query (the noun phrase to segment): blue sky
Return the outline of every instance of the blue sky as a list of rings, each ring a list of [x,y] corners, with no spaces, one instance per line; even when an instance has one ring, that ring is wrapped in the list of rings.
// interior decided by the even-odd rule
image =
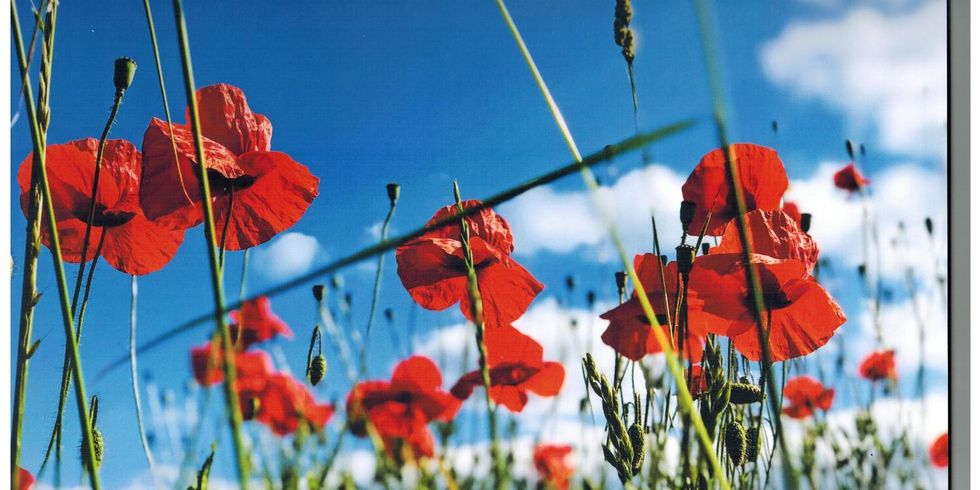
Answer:
[[[369,245],[387,208],[384,184],[401,183],[402,196],[392,228],[394,232],[411,230],[452,199],[451,179],[458,179],[465,198],[485,197],[571,160],[565,146],[493,2],[417,6],[410,2],[253,3],[188,3],[186,11],[197,86],[226,82],[243,88],[253,109],[273,121],[273,148],[290,154],[320,178],[320,195],[289,237],[253,252],[247,287],[253,292],[278,283],[285,267],[301,272]],[[945,317],[931,285],[932,263],[920,221],[929,214],[938,224],[937,250],[945,254],[945,7],[938,2],[809,0],[786,2],[713,2],[734,138],[777,148],[793,181],[788,196],[815,215],[813,233],[837,272],[827,285],[850,317],[842,331],[855,358],[870,348],[865,310],[853,271],[860,256],[859,202],[829,187],[830,171],[846,163],[845,138],[864,142],[868,157],[859,164],[872,179],[885,249],[899,219],[907,223],[918,280],[935,340],[930,346],[930,391],[945,397]],[[693,2],[636,2],[633,26],[640,40],[635,64],[642,130],[693,117],[698,125],[649,149],[653,165],[643,170],[638,152],[599,170],[632,252],[646,252],[648,209],[673,230],[680,185],[701,156],[716,146],[710,99]],[[140,66],[110,136],[139,144],[149,119],[164,115],[140,2],[68,3],[60,6],[52,98],[51,144],[99,134],[112,101],[112,61],[121,55],[135,58]],[[633,135],[633,117],[625,65],[612,39],[612,2],[513,2],[511,11],[584,154]],[[547,323],[554,297],[582,310],[585,290],[594,289],[603,303],[614,301],[612,274],[617,268],[602,237],[594,234],[581,180],[574,176],[499,208],[514,227],[518,259],[546,285],[536,317]],[[108,448],[104,477],[109,488],[121,487],[145,471],[135,430],[128,370],[121,369],[96,382],[93,373],[127,351],[129,278],[101,264],[81,346],[90,391],[100,396]],[[144,340],[209,309],[211,300],[203,235],[199,227],[188,232],[179,254],[163,271],[139,279],[139,336]],[[50,256],[44,254],[37,284],[44,293],[33,334],[44,341],[31,366],[23,462],[31,471],[38,468],[53,419],[63,342]],[[393,256],[388,256],[380,306],[395,310],[398,339],[432,346],[433,331],[462,321],[455,308],[438,314],[415,308],[395,276]],[[155,385],[182,398],[190,373],[187,351],[207,336],[203,329],[178,336],[139,360]],[[274,299],[273,309],[294,328],[296,340],[277,343],[293,371],[301,374],[314,309],[307,287]],[[885,311],[903,367],[913,366],[909,303],[903,290],[901,254],[884,251],[886,285],[895,292]],[[171,7],[155,1],[154,10],[166,82],[175,120],[183,121],[184,98]],[[380,317],[372,336],[371,377],[387,377],[406,345],[394,347]],[[352,292],[355,324],[364,325],[373,271],[371,263],[344,270],[345,287]],[[11,128],[11,178],[31,147],[27,126],[22,119]],[[338,360],[328,354],[333,374],[318,392],[322,399],[343,399],[347,391]],[[68,410],[66,482],[77,480],[75,411]],[[11,251],[19,261],[24,245],[24,222],[12,190]],[[241,254],[229,255],[228,291],[237,291]],[[562,282],[569,273],[578,278],[579,289],[567,300]],[[12,56],[11,111],[17,111],[17,69]],[[21,267],[15,268],[11,305],[19,305]],[[526,327],[535,332],[565,328],[546,324]],[[157,434],[159,452],[166,453],[165,435]],[[18,1],[23,23],[30,5]],[[550,356],[560,347],[541,340]]]

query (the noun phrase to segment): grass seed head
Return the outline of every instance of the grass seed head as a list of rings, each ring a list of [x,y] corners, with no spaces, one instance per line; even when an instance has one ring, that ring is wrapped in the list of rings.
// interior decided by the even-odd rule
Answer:
[[[733,420],[727,424],[725,431],[725,441],[726,451],[732,463],[737,466],[742,465],[745,460],[746,450],[746,432],[743,426]]]

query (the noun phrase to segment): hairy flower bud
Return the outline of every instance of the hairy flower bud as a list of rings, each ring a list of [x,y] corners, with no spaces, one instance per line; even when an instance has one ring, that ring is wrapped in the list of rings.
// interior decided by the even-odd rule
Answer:
[[[389,183],[386,187],[388,197],[391,205],[394,206],[397,202],[399,198],[400,194],[400,185],[396,183]]]
[[[129,88],[133,80],[137,66],[136,62],[132,59],[127,57],[123,57],[115,60],[114,73],[114,83],[117,93],[123,92]]]
[[[327,369],[327,363],[325,358],[322,354],[318,354],[310,363],[309,376],[310,383],[315,387],[323,378]]]

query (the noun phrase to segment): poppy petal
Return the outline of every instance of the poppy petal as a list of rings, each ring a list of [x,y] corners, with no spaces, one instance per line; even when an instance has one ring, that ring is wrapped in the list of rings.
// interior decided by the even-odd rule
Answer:
[[[530,273],[514,260],[509,260],[509,263],[497,263],[478,271],[478,282],[483,304],[483,313],[485,326],[492,328],[511,324],[525,313],[529,305],[544,286],[535,279]],[[471,319],[469,294],[461,297],[460,307],[466,317]]]
[[[271,144],[272,125],[267,118],[253,113],[247,102],[244,92],[240,88],[222,83],[199,88],[196,93],[202,134],[208,138],[224,146],[237,155],[250,151],[269,151]]]
[[[146,219],[142,214],[137,214],[128,222],[120,226],[105,228],[106,237],[102,255],[113,268],[130,275],[145,275],[163,268],[175,255],[184,237],[184,230],[172,231]]]
[[[538,372],[522,384],[524,388],[538,395],[548,397],[557,395],[560,391],[563,384],[565,373],[564,368],[560,363],[554,362],[545,362]]]
[[[396,250],[397,271],[403,285],[418,305],[430,310],[441,311],[451,306],[467,295],[467,281],[462,263],[459,242],[447,239],[433,238],[435,239],[423,238],[409,242]]]

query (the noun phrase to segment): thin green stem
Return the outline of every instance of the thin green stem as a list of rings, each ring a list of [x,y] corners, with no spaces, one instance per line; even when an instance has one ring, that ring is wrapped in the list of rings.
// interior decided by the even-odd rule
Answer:
[[[581,166],[589,167],[607,162],[616,157],[689,128],[695,123],[691,120],[686,120],[667,125],[637,137],[631,137],[589,155],[580,162],[573,162],[503,191],[481,200],[481,204],[469,207],[463,212],[464,216],[471,216],[485,209],[499,205],[540,186],[549,184],[580,170]],[[409,241],[432,231],[440,229],[458,222],[459,216],[447,216],[412,231],[375,244],[327,264],[317,269],[275,286],[266,289],[229,306],[230,309],[238,308],[246,301],[250,301],[262,296],[273,297],[284,293],[351,265],[394,249]],[[214,317],[213,311],[193,318],[149,340],[138,349],[139,354],[164,343],[178,334],[192,329],[207,322]],[[127,363],[128,354],[115,360],[98,373],[96,379],[100,379],[109,372]]]
[[[181,0],[174,0],[173,4],[181,54],[186,95],[198,163],[201,200],[204,213],[205,235],[207,245],[214,300],[214,319],[220,331],[224,359],[232,359],[234,350],[229,327],[225,318],[225,301],[215,234],[215,226],[207,164],[203,144],[190,50]],[[240,488],[248,488],[249,477],[248,456],[242,436],[242,415],[236,388],[236,371],[233,362],[222,362],[224,379],[224,392],[229,424],[233,439],[237,474]]]
[[[131,376],[135,410],[137,421],[138,431],[143,451],[150,469],[151,478],[155,480],[156,476],[154,465],[154,461],[145,432],[144,428],[138,376],[136,348],[137,306],[138,287],[137,282],[137,275],[132,275],[131,280],[130,334],[130,358]]]
[[[762,347],[761,365],[765,370],[763,376],[767,378],[768,397],[771,411],[775,420],[777,436],[782,434],[781,418],[776,395],[777,391],[771,371],[771,359],[768,342],[768,331],[763,322],[765,306],[759,273],[752,261],[752,243],[745,217],[746,206],[735,156],[731,146],[726,121],[726,113],[721,78],[716,57],[717,52],[711,27],[709,8],[705,0],[695,0],[697,9],[704,52],[712,93],[714,119],[719,139],[725,154],[728,181],[732,189],[738,213],[737,223],[743,248],[743,257],[745,264],[746,282],[752,292],[753,305],[752,310],[757,326],[759,340]],[[794,466],[784,437],[779,437],[784,488],[790,489],[797,488],[796,470]]]
[[[37,264],[41,246],[40,234],[42,198],[38,180],[40,155],[36,155],[32,160],[32,174],[29,189],[30,200],[28,205],[27,228],[25,244],[25,262],[21,296],[21,313],[19,326],[17,360],[11,432],[11,463],[12,485],[15,489],[18,484],[23,420],[25,409],[27,384],[31,351],[34,308],[40,297],[36,289]],[[54,7],[47,17],[43,47],[41,75],[39,79],[37,110],[39,116],[38,130],[43,149],[46,142],[46,136],[50,113],[48,104],[51,72],[50,68],[53,54],[54,31],[56,11]],[[44,16],[38,11],[34,33],[35,37]],[[22,82],[22,90],[29,82],[26,78]],[[32,48],[35,39],[32,35]]]
[[[677,386],[678,403],[684,414],[689,417],[719,485],[726,490],[730,488],[722,467],[712,449],[712,443],[701,417],[694,408],[693,401],[676,354],[669,340],[660,328],[651,328],[655,339],[664,353],[667,366]],[[637,297],[650,325],[657,325],[656,315],[650,303],[646,293],[626,252],[614,222],[604,204],[599,198],[597,192],[599,188],[597,181],[588,166],[580,164],[579,169],[592,197],[594,205],[598,210],[627,273],[634,286]],[[556,122],[571,153],[578,162],[583,161],[566,123],[518,30],[502,0],[496,0],[497,5],[515,40]]]
[[[476,327],[476,340],[479,356],[479,360],[487,410],[490,439],[490,453],[495,488],[502,489],[507,486],[504,463],[501,457],[497,426],[496,407],[490,395],[491,383],[487,349],[485,340],[486,326],[484,322],[482,296],[480,291],[474,262],[472,249],[469,244],[470,230],[465,217],[460,217],[459,221],[460,225],[460,234],[467,276],[468,293],[470,300],[470,311],[473,323]],[[459,191],[458,185],[454,180],[454,192],[457,212],[455,216],[461,216],[464,209],[462,203]]]
[[[74,336],[74,323],[69,300],[68,286],[66,281],[60,241],[56,223],[56,217],[51,199],[51,191],[46,172],[44,149],[45,145],[41,138],[37,116],[33,104],[33,94],[29,84],[29,76],[15,1],[11,0],[11,20],[20,71],[25,82],[24,86],[25,104],[30,124],[34,152],[37,157],[37,168],[44,200],[45,216],[50,224],[51,240],[50,249],[53,259],[58,288],[64,331],[67,343],[70,347],[74,375],[76,379],[75,392],[79,419],[83,434],[82,449],[89,461],[95,461],[94,441],[92,435],[92,427],[88,418],[87,399],[78,346]],[[96,464],[85,465],[93,488],[97,489],[101,487],[101,482]]]
[[[360,357],[360,367],[362,376],[367,372],[367,360],[366,345],[369,340],[372,326],[376,313],[377,306],[379,301],[385,254],[378,255],[371,301]],[[383,243],[387,238],[388,228],[396,208],[397,203],[397,199],[391,199],[390,206],[387,215],[383,222],[380,233],[380,242]]]

